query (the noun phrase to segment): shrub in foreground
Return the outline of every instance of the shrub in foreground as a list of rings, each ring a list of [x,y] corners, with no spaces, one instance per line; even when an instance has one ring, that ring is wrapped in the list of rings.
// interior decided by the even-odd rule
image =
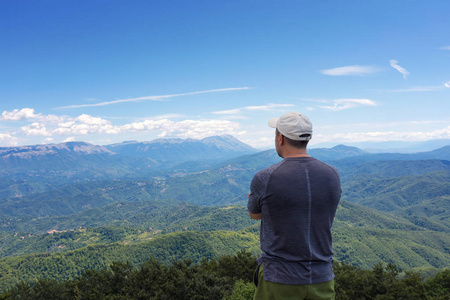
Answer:
[[[256,267],[255,257],[249,252],[241,251],[233,256],[224,256],[217,259],[205,260],[198,264],[194,264],[188,260],[175,261],[170,265],[163,264],[153,259],[147,261],[137,269],[129,263],[115,262],[107,269],[99,271],[88,270],[81,276],[73,280],[61,281],[46,279],[40,279],[32,283],[19,283],[4,294],[0,295],[0,299],[50,299],[55,300],[80,299],[125,299],[129,300],[138,299],[174,299],[199,300],[206,299],[243,300],[252,299],[255,287],[252,282],[253,273]],[[370,270],[362,270],[350,265],[337,262],[335,266],[336,282],[336,299],[340,300],[391,299],[403,299],[450,300],[450,269],[444,270],[428,280],[423,279],[418,273],[410,272],[401,273],[400,269],[390,263],[386,265],[379,263]]]

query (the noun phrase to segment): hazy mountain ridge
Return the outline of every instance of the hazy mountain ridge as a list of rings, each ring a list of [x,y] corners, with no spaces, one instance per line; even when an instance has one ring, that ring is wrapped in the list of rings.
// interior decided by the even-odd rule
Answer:
[[[47,175],[56,177],[59,176],[71,177],[80,172],[92,173],[95,169],[105,169],[110,166],[117,165],[116,157],[112,152],[103,147],[82,142],[70,142],[61,144],[47,145],[37,145],[31,146],[0,148],[0,175],[6,176],[10,178],[18,176],[21,179],[38,176],[44,177]]]
[[[140,173],[137,177],[147,175],[141,179],[131,180],[125,178],[120,181],[100,181],[94,177],[92,182],[83,187],[84,183],[71,183],[59,186],[51,186],[48,182],[37,184],[33,190],[29,182],[20,181],[14,184],[7,180],[4,185],[0,184],[0,203],[1,211],[14,214],[18,207],[27,210],[36,217],[49,214],[54,215],[51,211],[66,211],[62,214],[74,213],[85,207],[96,207],[117,201],[131,201],[135,199],[170,199],[200,205],[218,205],[243,204],[247,201],[243,195],[247,195],[250,181],[255,172],[281,160],[272,149],[254,154],[239,157],[221,163],[212,168],[205,165],[208,169],[191,173],[187,169],[184,174],[174,173],[160,173],[152,179],[148,177],[147,173]],[[450,172],[450,162],[445,160],[409,160],[388,161],[389,158],[393,159],[398,156],[383,155],[383,161],[365,160],[366,156],[371,157],[375,154],[367,154],[352,147],[338,146],[330,149],[311,149],[310,154],[326,161],[331,157],[344,157],[338,160],[330,160],[329,163],[339,168],[344,185],[348,181],[353,181],[353,186],[349,186],[348,190],[360,189],[367,184],[363,182],[369,179],[368,184],[406,175],[420,175],[439,171]],[[432,151],[434,156],[437,152],[438,157],[446,157],[448,149],[443,147],[441,151]],[[31,209],[34,203],[39,203],[39,208]],[[133,174],[133,170],[127,170],[126,176]],[[117,195],[129,195],[129,200],[125,200],[123,196]],[[444,191],[435,196],[445,195],[448,191]],[[413,159],[421,156],[408,156]],[[16,191],[11,194],[12,186]],[[152,166],[148,167],[143,167],[152,170]],[[25,192],[30,192],[30,198]],[[138,190],[134,191],[133,184]],[[141,186],[132,182],[138,182]],[[133,190],[130,194],[129,189]]]
[[[346,159],[353,160],[380,161],[387,160],[428,160],[433,159],[450,160],[450,146],[445,146],[438,149],[426,152],[420,152],[408,154],[396,153],[368,153],[355,157],[356,156],[346,158]]]
[[[280,160],[274,150],[260,152],[230,136],[209,137],[202,140],[161,139],[148,142],[124,142],[103,147],[81,142],[73,142],[51,145],[40,145],[17,147],[6,147],[0,148],[0,175],[11,175],[20,176],[15,179],[28,179],[30,172],[47,172],[49,176],[76,177],[99,179],[120,178],[146,176],[160,173],[160,169],[174,169],[188,174],[191,168],[197,171],[209,169],[223,161],[237,158],[236,163],[240,160],[254,158],[245,156],[259,153],[266,156],[269,162],[276,162]],[[357,148],[340,145],[332,148],[314,148],[309,150],[310,155],[319,159],[330,162],[346,160],[352,162],[402,160],[418,160],[433,159],[450,160],[450,146],[443,147],[432,151],[412,154],[401,154],[389,153],[377,154],[369,153]],[[108,172],[101,172],[104,168]],[[242,162],[247,165],[252,163]]]
[[[191,139],[159,139],[147,142],[127,142],[109,145],[104,146],[109,150],[122,155],[136,157],[147,157],[167,163],[171,164],[195,160],[211,160],[224,159],[257,152],[257,150],[229,135],[216,136],[205,138],[201,140]]]
[[[13,147],[0,147],[0,157],[6,159],[12,157],[17,157],[26,159],[35,156],[39,156],[51,154],[55,154],[59,152],[71,152],[81,154],[114,154],[104,147],[83,142],[65,142],[67,143],[53,144],[36,145]]]
[[[346,143],[346,145],[359,148],[369,153],[409,153],[426,152],[441,148],[450,145],[450,139],[434,139],[436,140],[418,141],[396,141],[374,142],[354,142]],[[321,143],[313,146],[313,147],[318,148],[330,148],[334,146],[329,143]]]
[[[44,178],[55,178],[56,182],[65,183],[77,181],[98,180],[121,178],[136,178],[161,175],[161,170],[174,168],[174,172],[188,172],[192,169],[205,169],[222,160],[258,151],[231,136],[220,136],[206,138],[202,140],[161,139],[148,142],[140,142],[130,141],[103,147],[81,142],[71,142],[58,144],[0,148],[0,177],[4,176],[9,179],[33,181]]]
[[[410,175],[420,175],[432,172],[441,171],[450,171],[450,161],[437,159],[435,160],[393,160],[371,161],[349,161],[345,160],[337,161],[332,161],[332,164],[337,167],[341,174],[341,179],[344,181],[360,174],[377,176],[382,178],[403,176]]]

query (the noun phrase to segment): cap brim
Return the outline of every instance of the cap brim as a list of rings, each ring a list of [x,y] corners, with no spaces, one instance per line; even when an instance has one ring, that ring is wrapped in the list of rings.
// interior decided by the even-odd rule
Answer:
[[[280,118],[271,118],[270,120],[269,118],[268,125],[273,128],[277,128],[277,123],[279,119]]]

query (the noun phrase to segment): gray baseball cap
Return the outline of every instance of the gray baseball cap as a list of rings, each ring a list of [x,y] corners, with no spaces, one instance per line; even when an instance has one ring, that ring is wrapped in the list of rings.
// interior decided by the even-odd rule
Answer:
[[[312,124],[310,120],[305,116],[297,112],[290,112],[285,114],[279,118],[271,118],[268,122],[269,126],[276,129],[287,138],[298,141],[309,141],[312,136]]]

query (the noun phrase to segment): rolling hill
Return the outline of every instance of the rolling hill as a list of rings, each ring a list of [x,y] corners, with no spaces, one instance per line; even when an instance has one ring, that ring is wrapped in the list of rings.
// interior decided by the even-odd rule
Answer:
[[[56,232],[49,234],[1,234],[2,242],[1,249],[6,249],[0,259],[0,289],[22,280],[29,280],[38,276],[57,279],[65,279],[72,278],[87,269],[101,269],[116,261],[131,261],[136,267],[151,257],[170,264],[172,260],[191,258],[195,263],[205,258],[214,258],[226,254],[231,254],[240,249],[250,250],[254,254],[259,254],[259,222],[250,219],[245,207],[200,207],[181,204],[170,208],[164,207],[156,207],[146,202],[121,204],[111,205],[101,210],[94,209],[90,212],[85,212],[73,217],[59,217],[61,227],[73,225],[74,220],[91,222],[92,228]],[[396,263],[402,269],[423,269],[442,268],[450,265],[450,255],[447,250],[450,242],[448,232],[438,232],[416,225],[404,218],[384,213],[352,203],[343,201],[339,208],[333,228],[335,259],[364,268],[371,268],[380,261]],[[120,213],[123,209],[127,214]]]
[[[54,278],[72,278],[87,268],[97,269],[107,266],[114,260],[132,261],[136,266],[151,255],[170,263],[170,259],[190,257],[195,260],[221,255],[240,249],[249,249],[258,253],[258,224],[249,218],[245,207],[249,184],[255,172],[281,160],[273,150],[256,153],[230,138],[218,137],[200,141],[172,140],[159,140],[148,143],[129,142],[115,145],[116,153],[110,148],[81,143],[5,148],[0,149],[0,258],[0,287],[39,275]],[[449,146],[432,151],[412,154],[386,153],[368,153],[357,148],[341,145],[333,148],[310,149],[309,154],[338,168],[341,174],[343,194],[333,229],[335,258],[359,267],[370,268],[379,261],[395,263],[404,269],[422,268],[440,268],[449,266],[450,198],[449,181],[450,177]],[[189,158],[179,159],[180,149],[192,151]]]

